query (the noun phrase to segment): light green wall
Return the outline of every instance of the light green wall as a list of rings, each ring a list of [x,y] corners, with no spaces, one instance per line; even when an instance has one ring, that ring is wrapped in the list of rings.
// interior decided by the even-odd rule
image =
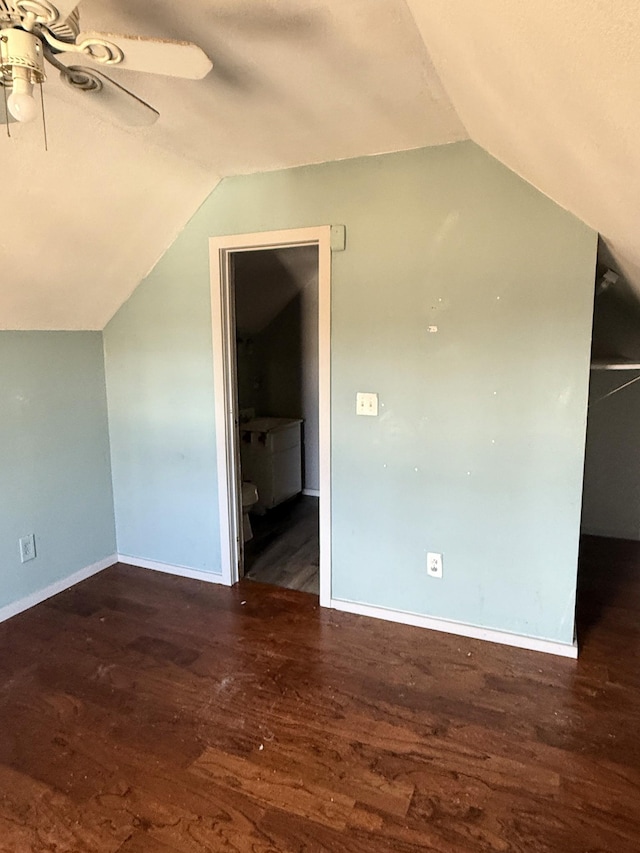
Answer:
[[[99,332],[2,332],[0,338],[0,606],[12,603],[115,553],[115,533],[110,466],[102,338]],[[36,560],[20,564],[18,538],[30,533],[36,534]]]
[[[104,331],[115,512],[118,550],[121,555],[220,573],[220,568],[215,449],[210,295],[208,279],[208,242],[193,258],[190,247],[181,248],[190,225]]]
[[[161,261],[104,331],[119,552],[219,572],[208,256],[209,236],[326,224],[346,224],[347,250],[332,257],[332,381],[333,593],[335,597],[566,642],[572,642],[596,234],[469,142],[455,145],[225,180],[211,195]],[[379,392],[382,406],[378,419],[355,417],[355,395],[358,390]],[[444,579],[426,577],[426,550],[444,552]]]

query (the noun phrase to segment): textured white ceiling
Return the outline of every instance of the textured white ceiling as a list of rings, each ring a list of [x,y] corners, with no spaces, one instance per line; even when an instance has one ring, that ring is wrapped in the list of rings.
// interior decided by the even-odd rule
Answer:
[[[601,233],[608,249],[636,293],[640,294],[640,11],[638,0],[544,0],[532,3],[497,0],[407,0],[445,88],[472,139],[550,197]]]
[[[640,295],[640,147],[640,14],[637,0],[558,0],[532,4],[493,0],[228,0],[88,0],[80,6],[83,28],[198,41],[214,62],[214,71],[202,81],[187,81],[111,70],[112,77],[150,102],[162,115],[151,128],[119,128],[84,106],[78,95],[62,86],[53,71],[45,87],[50,151],[44,154],[39,125],[11,126],[12,138],[0,137],[4,214],[0,242],[3,275],[0,284],[0,328],[102,328],[174,239],[194,211],[223,176],[445,143],[468,136],[549,196],[603,234],[605,250]]]
[[[187,220],[223,176],[445,143],[467,137],[442,87],[404,0],[154,0],[88,0],[80,5],[82,28],[197,41],[214,62],[214,71],[202,81],[186,81],[114,70],[108,74],[160,110],[160,120],[151,128],[118,128],[83,107],[79,95],[62,86],[53,70],[45,86],[50,151],[44,154],[39,125],[11,126],[13,139],[0,138],[4,215],[1,236],[0,328],[10,329],[101,329],[174,239]]]

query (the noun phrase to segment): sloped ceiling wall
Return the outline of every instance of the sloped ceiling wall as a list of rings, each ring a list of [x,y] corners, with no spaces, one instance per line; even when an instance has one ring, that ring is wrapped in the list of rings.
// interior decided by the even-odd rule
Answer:
[[[45,86],[49,151],[44,153],[39,125],[11,126],[12,138],[0,137],[4,212],[1,236],[0,327],[7,329],[101,329],[128,297],[222,176],[440,144],[467,137],[443,89],[404,0],[167,0],[87,0],[80,5],[82,28],[197,41],[214,62],[214,71],[202,81],[187,81],[110,69],[109,75],[160,110],[160,120],[149,129],[118,128],[94,112],[88,100],[62,86],[53,70]]]
[[[640,15],[637,0],[558,0],[529,3],[495,0],[407,0],[445,88],[472,139],[521,176],[602,234],[605,245],[635,293],[640,296],[640,106]]]
[[[148,271],[218,180],[196,165],[137,137],[97,122],[85,122],[77,134],[68,130],[78,119],[64,103],[50,106],[49,153],[44,153],[39,128],[32,125],[17,128],[12,139],[0,138],[3,159],[2,192],[5,201],[0,243],[2,273],[0,283],[0,322],[3,329],[101,329]]]
[[[513,170],[602,234],[604,253],[625,276],[633,294],[640,295],[640,110],[640,19],[636,0],[559,0],[530,4],[498,0],[191,0],[86,0],[80,7],[83,28],[198,41],[215,63],[212,74],[198,82],[112,70],[111,76],[155,106],[162,113],[157,125],[144,129],[118,128],[60,84],[54,71],[45,85],[50,152],[43,153],[40,127],[12,125],[12,138],[0,137],[4,215],[1,237],[0,329],[102,328],[174,239],[187,220],[223,176],[439,144],[470,137]]]

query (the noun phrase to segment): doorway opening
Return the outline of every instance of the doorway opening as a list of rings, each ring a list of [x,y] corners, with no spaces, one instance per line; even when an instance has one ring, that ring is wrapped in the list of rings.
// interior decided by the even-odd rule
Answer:
[[[211,238],[212,306],[221,561],[224,579],[231,585],[242,577],[319,594],[322,606],[330,605],[330,479],[329,434],[330,350],[330,227]]]
[[[239,572],[248,578],[288,588],[319,594],[318,358],[318,247],[311,245],[233,253],[231,260],[231,288],[235,304],[236,384],[238,402],[243,549],[243,564]]]

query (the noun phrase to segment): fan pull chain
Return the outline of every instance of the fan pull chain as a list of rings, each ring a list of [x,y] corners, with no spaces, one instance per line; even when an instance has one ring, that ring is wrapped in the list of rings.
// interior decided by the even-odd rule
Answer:
[[[3,84],[2,86],[4,99],[5,113],[5,119],[7,135],[10,139],[11,138],[9,118],[8,106],[6,90],[6,86]]]
[[[9,120],[8,101],[6,88],[7,88],[4,82],[4,70],[2,70],[3,81],[2,85],[4,101],[5,111],[5,121],[7,133],[7,137],[11,138],[10,126]],[[0,41],[0,64],[4,66],[2,60],[3,45],[6,40],[4,37]]]
[[[44,143],[45,152],[48,152],[47,132],[46,125],[43,88],[42,81],[39,85],[40,91],[40,95],[42,116]]]

